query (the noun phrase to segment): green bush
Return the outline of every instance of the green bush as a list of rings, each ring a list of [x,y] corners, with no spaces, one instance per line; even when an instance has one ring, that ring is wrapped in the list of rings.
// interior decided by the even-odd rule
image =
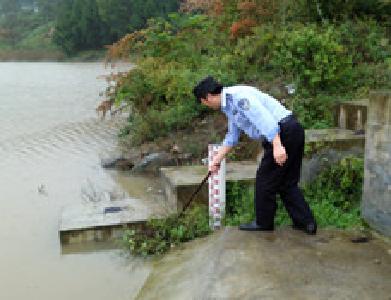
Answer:
[[[341,160],[338,165],[327,169],[313,182],[306,188],[306,195],[311,199],[317,199],[323,202],[326,201],[345,212],[351,210],[359,205],[362,193],[363,173],[363,158],[348,157]]]
[[[362,63],[384,63],[385,59],[391,56],[391,47],[389,38],[387,38],[386,27],[384,27],[379,23],[374,20],[369,19],[365,20],[361,20],[348,20],[341,24],[337,27],[340,34],[340,40],[347,49],[348,53],[352,54],[352,60],[354,65]]]
[[[192,240],[198,237],[204,236],[210,233],[208,208],[205,206],[194,206],[189,209],[181,216],[174,214],[166,218],[160,219],[151,219],[143,228],[130,230],[126,231],[123,237],[123,240],[127,249],[133,254],[143,256],[161,254],[178,245],[184,242]]]
[[[303,92],[294,96],[290,102],[290,107],[298,118],[305,129],[311,128],[316,129],[320,129],[329,128],[333,126],[334,120],[333,109],[332,109],[335,104],[335,97],[322,94],[318,95],[315,97],[311,97],[311,95],[305,95]]]
[[[320,227],[328,227],[345,228],[354,227],[362,225],[359,206],[361,201],[363,177],[363,159],[354,157],[348,157],[341,160],[338,164],[331,166],[323,171],[315,180],[307,185],[303,189],[304,195],[311,208]],[[227,197],[225,225],[238,225],[242,223],[250,222],[255,219],[254,206],[254,188],[244,184],[238,183],[234,183],[227,186]],[[292,223],[278,196],[277,201],[278,207],[275,219],[275,225],[280,226]]]
[[[291,75],[298,84],[300,89],[306,89],[314,94],[319,91],[334,88],[341,85],[344,81],[344,77],[350,72],[352,64],[352,58],[345,47],[339,41],[339,34],[334,26],[320,27],[313,25],[306,25],[290,30],[282,31],[275,42],[273,56],[271,60],[275,68],[277,68]]]
[[[174,130],[187,127],[192,120],[206,109],[197,104],[192,93],[194,85],[202,78],[208,75],[213,75],[223,82],[232,83],[236,81],[235,69],[229,68],[229,56],[223,52],[224,47],[216,47],[212,44],[221,39],[221,35],[212,30],[207,30],[211,23],[202,16],[181,16],[177,14],[171,14],[168,21],[160,20],[151,20],[148,28],[142,32],[142,38],[134,42],[132,50],[138,53],[137,68],[131,70],[128,75],[119,86],[116,93],[116,102],[128,102],[132,106],[134,115],[132,119],[133,130],[128,132],[133,144],[139,144],[167,134]],[[122,133],[129,131],[125,129]]]

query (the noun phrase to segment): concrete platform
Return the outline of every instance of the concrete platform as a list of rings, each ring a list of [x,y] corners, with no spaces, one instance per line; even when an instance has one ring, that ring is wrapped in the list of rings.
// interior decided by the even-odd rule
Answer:
[[[265,299],[314,300],[345,299],[390,299],[391,291],[390,279],[391,269],[391,245],[373,237],[366,243],[352,243],[350,239],[356,237],[356,234],[337,230],[320,230],[316,236],[310,236],[298,231],[287,228],[280,228],[271,233],[263,232],[244,232],[230,226],[207,237],[190,242],[173,250],[154,264],[154,268],[136,299],[214,299],[218,300],[229,299]]]
[[[208,172],[207,166],[198,165],[200,166],[191,166],[169,167],[161,168],[160,170],[162,179],[164,183],[167,201],[172,209],[180,211],[188,200],[196,188],[201,182]],[[232,162],[226,164],[226,182],[237,181],[253,182],[255,178],[255,174],[259,163],[252,161],[242,161],[240,162]],[[208,184],[206,183],[203,188],[196,197],[195,201],[207,203],[208,195],[207,188]]]
[[[363,144],[365,141],[365,134],[356,134],[355,130],[335,128],[330,128],[328,129],[309,129],[305,130],[305,139],[306,143],[321,142],[346,143],[346,142],[350,143],[356,141],[361,141]]]
[[[105,241],[120,238],[123,232],[123,229],[132,226],[140,226],[147,220],[152,217],[161,217],[170,213],[164,208],[164,204],[156,205],[137,199],[130,198],[120,200],[99,202],[97,203],[87,203],[66,207],[63,209],[59,226],[60,241],[64,244],[68,244],[95,241]]]

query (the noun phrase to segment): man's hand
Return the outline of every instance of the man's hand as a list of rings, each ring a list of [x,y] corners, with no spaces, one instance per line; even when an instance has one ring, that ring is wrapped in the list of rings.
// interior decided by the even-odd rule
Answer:
[[[232,148],[231,146],[221,146],[218,152],[214,158],[210,166],[209,165],[209,170],[212,174],[216,174],[220,168],[221,161],[223,160],[226,155]]]
[[[277,134],[273,140],[273,155],[275,160],[278,165],[283,166],[286,161],[288,157],[284,146],[282,145],[281,140],[279,134]]]
[[[209,166],[209,170],[212,174],[216,174],[220,168],[220,161],[216,160],[218,159],[215,159],[219,157],[215,157],[211,165]]]
[[[281,146],[283,145],[279,146],[273,147],[273,155],[275,160],[278,165],[283,166],[287,159],[287,156],[285,148],[285,147]]]

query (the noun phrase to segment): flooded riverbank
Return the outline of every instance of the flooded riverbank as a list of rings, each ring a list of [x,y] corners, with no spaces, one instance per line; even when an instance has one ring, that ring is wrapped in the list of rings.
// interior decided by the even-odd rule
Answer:
[[[121,250],[113,250],[106,245],[89,245],[88,251],[78,250],[66,255],[62,251],[58,235],[58,222],[63,206],[83,202],[82,191],[91,184],[97,192],[104,193],[115,190],[127,193],[134,197],[146,196],[148,187],[154,184],[153,178],[123,176],[113,171],[108,172],[100,167],[100,158],[116,148],[116,134],[122,121],[120,116],[102,121],[96,115],[95,108],[102,99],[98,95],[106,86],[106,82],[97,76],[116,70],[105,69],[103,63],[0,63],[0,195],[1,199],[0,218],[0,299],[15,300],[30,299],[34,300],[91,299],[132,299],[150,272],[150,266],[143,261],[128,258]],[[126,181],[127,190],[120,186]],[[121,66],[126,69],[131,66]]]

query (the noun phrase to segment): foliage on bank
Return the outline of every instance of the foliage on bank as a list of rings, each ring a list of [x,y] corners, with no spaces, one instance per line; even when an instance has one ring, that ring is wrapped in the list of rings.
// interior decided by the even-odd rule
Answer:
[[[306,128],[323,128],[332,126],[331,106],[340,99],[365,96],[371,88],[391,87],[391,49],[384,10],[369,10],[361,1],[352,1],[356,4],[341,11],[336,19],[331,18],[329,5],[323,2],[317,11],[306,1],[251,1],[217,0],[211,3],[207,1],[190,1],[189,13],[170,14],[167,20],[157,18],[148,22],[148,27],[127,35],[110,48],[108,58],[133,57],[137,67],[129,72],[125,80],[119,82],[117,90],[117,102],[125,102],[132,107],[129,130],[122,132],[122,136],[138,144],[166,135],[175,130],[186,127],[191,120],[205,113],[203,109],[196,105],[191,91],[195,83],[206,75],[214,75],[225,85],[240,83],[264,86],[269,82],[279,82],[281,87],[292,82],[296,87],[296,94],[284,96],[286,105],[296,113]],[[388,7],[380,1],[371,1],[377,7]],[[273,95],[273,86],[265,89]],[[336,5],[342,5],[337,1],[332,1]]]

